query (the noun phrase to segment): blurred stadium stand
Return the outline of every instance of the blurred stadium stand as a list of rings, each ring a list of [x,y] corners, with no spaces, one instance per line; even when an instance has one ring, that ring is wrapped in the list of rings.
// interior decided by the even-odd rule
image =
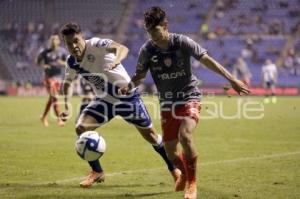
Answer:
[[[251,80],[253,86],[260,86],[261,67],[266,59],[271,59],[276,63],[279,69],[279,86],[300,87],[300,0],[214,0],[210,1],[202,0],[153,0],[149,1],[145,0],[89,0],[85,1],[77,0],[25,0],[0,0],[0,40],[2,44],[0,48],[0,67],[1,73],[0,78],[23,85],[27,83],[38,85],[42,85],[42,70],[33,63],[39,49],[45,45],[49,34],[59,31],[60,25],[68,21],[74,21],[80,24],[87,38],[96,35],[113,38],[120,42],[124,43],[130,48],[130,53],[124,64],[132,76],[134,72],[139,48],[148,39],[143,27],[143,11],[152,6],[161,6],[167,11],[170,32],[186,34],[197,41],[208,50],[211,55],[231,71],[233,64],[237,58],[242,56],[250,68],[253,76]],[[203,81],[203,86],[218,86],[226,83],[222,78],[214,74],[197,63],[193,61],[194,73]],[[154,81],[148,76],[145,83],[151,85]]]
[[[252,85],[257,86],[261,85],[261,67],[266,59],[271,59],[281,68],[280,73],[279,84],[283,86],[300,86],[300,77],[295,74],[290,74],[287,70],[283,63],[284,56],[284,52],[291,48],[295,48],[299,43],[292,44],[287,45],[289,38],[295,39],[299,30],[300,16],[300,0],[294,0],[289,1],[275,0],[264,1],[230,0],[215,1],[195,0],[182,1],[178,0],[170,1],[158,0],[156,1],[139,1],[132,17],[130,28],[127,35],[131,35],[127,39],[126,43],[132,52],[125,62],[129,69],[130,73],[134,73],[134,68],[140,46],[144,43],[147,38],[142,26],[143,15],[142,11],[151,6],[157,5],[163,7],[167,12],[170,24],[169,27],[170,31],[189,35],[207,49],[210,54],[230,70],[232,65],[238,57],[243,56],[250,67],[251,72],[253,76],[252,81]],[[226,83],[224,79],[196,64],[194,73],[202,80],[204,86],[215,85]],[[293,67],[299,67],[299,51],[297,49],[294,60],[298,59]],[[148,76],[146,82],[151,83],[152,79]],[[206,31],[206,25],[208,30]]]

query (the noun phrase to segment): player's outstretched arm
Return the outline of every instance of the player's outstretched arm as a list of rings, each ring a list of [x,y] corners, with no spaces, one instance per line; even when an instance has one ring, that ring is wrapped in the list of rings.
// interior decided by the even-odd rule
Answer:
[[[147,74],[147,72],[141,72],[137,70],[134,75],[131,79],[131,82],[126,86],[122,88],[120,88],[119,93],[119,94],[124,95],[125,95],[129,94],[132,89],[139,86],[145,79]]]
[[[240,81],[234,77],[233,77],[231,73],[227,71],[224,67],[211,57],[207,54],[205,54],[200,58],[200,62],[206,66],[206,67],[219,74],[225,78],[229,81],[232,87],[239,95],[243,93],[245,94],[249,94],[250,92],[250,91],[247,86]]]

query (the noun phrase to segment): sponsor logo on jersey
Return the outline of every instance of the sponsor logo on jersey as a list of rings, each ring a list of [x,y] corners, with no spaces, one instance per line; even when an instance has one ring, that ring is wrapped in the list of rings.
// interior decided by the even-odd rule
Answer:
[[[162,67],[158,66],[153,66],[152,69],[154,71],[161,71],[162,69]]]
[[[158,75],[158,78],[163,80],[176,79],[180,77],[185,76],[186,74],[184,70],[180,70],[182,71],[179,71],[171,73],[163,73]]]
[[[95,60],[95,56],[91,54],[88,54],[87,56],[87,60],[90,62],[94,62]]]
[[[151,57],[150,60],[155,63],[159,62],[158,61],[158,57],[159,56],[155,55]]]

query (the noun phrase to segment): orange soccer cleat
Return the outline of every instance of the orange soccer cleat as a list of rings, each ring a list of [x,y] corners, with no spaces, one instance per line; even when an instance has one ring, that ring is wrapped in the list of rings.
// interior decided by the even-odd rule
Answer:
[[[186,182],[186,178],[185,174],[183,174],[181,173],[180,177],[176,179],[178,180],[175,181],[175,190],[176,192],[183,191],[185,188],[186,184],[187,180]]]
[[[197,197],[197,186],[195,181],[194,183],[188,184],[185,192],[184,199],[196,199]]]
[[[81,182],[80,181],[80,186],[84,188],[86,188],[91,187],[93,183],[97,182],[99,183],[104,182],[105,178],[104,172],[100,172],[99,174],[99,172],[91,171],[87,177]]]
[[[173,160],[174,165],[179,169],[181,173],[180,177],[176,179],[175,184],[175,190],[176,192],[181,191],[183,191],[185,188],[187,180],[186,173],[187,175],[186,167],[184,163],[183,156],[181,153],[177,158]]]

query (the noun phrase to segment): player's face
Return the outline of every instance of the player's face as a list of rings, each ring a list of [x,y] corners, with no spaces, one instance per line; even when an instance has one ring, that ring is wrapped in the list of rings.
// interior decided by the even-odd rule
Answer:
[[[76,59],[80,59],[83,57],[86,45],[85,40],[82,35],[83,34],[72,34],[70,35],[64,36],[64,40],[65,44],[66,45],[68,50],[72,55],[76,57]]]
[[[54,35],[50,37],[50,46],[53,48],[55,48],[59,46],[60,44],[60,40],[58,35]]]
[[[154,43],[159,44],[168,40],[168,31],[166,26],[165,26],[158,25],[153,28],[149,30],[147,30],[149,36]]]

